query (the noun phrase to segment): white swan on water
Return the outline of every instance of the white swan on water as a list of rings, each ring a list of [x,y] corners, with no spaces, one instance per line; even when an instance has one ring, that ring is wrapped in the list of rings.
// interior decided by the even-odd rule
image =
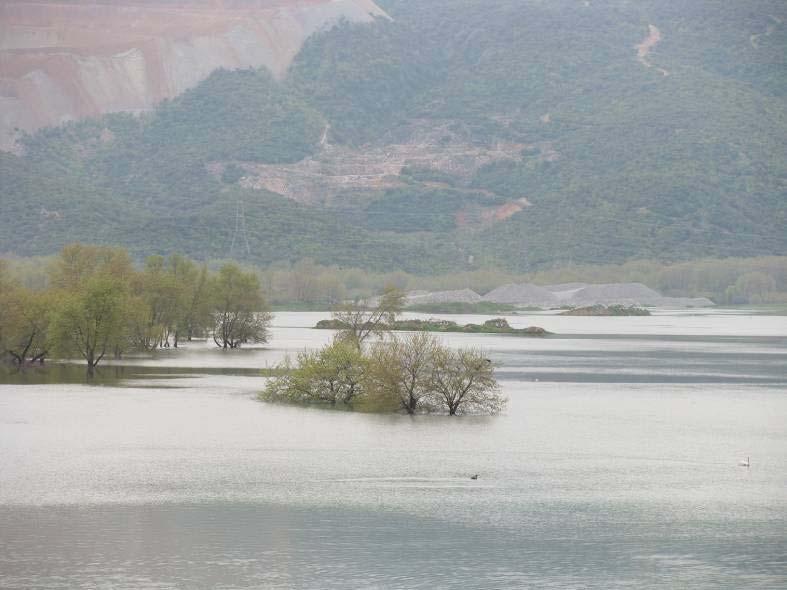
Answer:
[[[744,467],[750,467],[750,458],[747,456],[745,460],[741,460],[738,464],[739,466]]]

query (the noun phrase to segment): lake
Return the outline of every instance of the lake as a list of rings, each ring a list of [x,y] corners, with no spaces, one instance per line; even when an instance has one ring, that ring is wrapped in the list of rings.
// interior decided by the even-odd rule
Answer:
[[[451,334],[440,337],[453,346],[482,346],[499,366],[498,377],[510,403],[504,415],[492,417],[374,415],[264,404],[254,398],[266,381],[257,372],[300,350],[329,342],[333,333],[310,329],[325,313],[277,313],[269,345],[224,352],[204,342],[104,366],[96,385],[83,384],[80,369],[59,368],[0,385],[0,588],[7,589],[58,588],[165,589],[252,588],[589,588],[786,588],[787,579],[787,318],[720,310],[665,310],[648,317],[563,317],[548,313],[506,317],[514,328],[537,324],[558,335],[542,339],[501,335]],[[441,316],[460,322],[482,322],[491,316]],[[748,455],[751,468],[737,466]]]

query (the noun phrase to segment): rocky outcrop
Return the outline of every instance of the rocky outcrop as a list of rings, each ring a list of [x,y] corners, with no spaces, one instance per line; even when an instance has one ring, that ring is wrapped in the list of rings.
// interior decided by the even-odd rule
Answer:
[[[159,0],[77,0],[56,2],[49,0],[11,0],[0,4],[0,149],[11,150],[22,132],[110,112],[139,112],[151,109],[158,101],[175,96],[199,83],[217,68],[267,67],[277,76],[282,76],[308,36],[343,19],[363,23],[386,14],[371,0],[185,0],[166,2]]]

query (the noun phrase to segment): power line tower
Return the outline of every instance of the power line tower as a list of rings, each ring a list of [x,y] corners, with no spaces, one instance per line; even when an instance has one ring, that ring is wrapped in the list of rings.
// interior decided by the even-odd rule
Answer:
[[[235,250],[236,240],[238,243],[239,247],[245,246],[245,252],[246,256],[250,256],[250,248],[246,225],[245,214],[245,210],[243,201],[239,199],[236,204],[235,225],[230,248],[230,258],[235,257]]]

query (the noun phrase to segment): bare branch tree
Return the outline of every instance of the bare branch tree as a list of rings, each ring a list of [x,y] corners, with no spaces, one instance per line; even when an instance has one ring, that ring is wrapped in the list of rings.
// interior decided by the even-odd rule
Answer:
[[[364,341],[371,335],[381,337],[389,331],[397,316],[401,312],[404,301],[404,293],[396,288],[390,287],[385,289],[384,293],[375,302],[362,300],[345,304],[336,309],[332,315],[333,319],[343,327],[337,338],[352,344],[360,349]]]
[[[497,414],[502,410],[507,400],[500,392],[498,384],[494,376],[494,365],[479,349],[467,348],[454,350],[441,347],[436,350],[431,380],[432,389],[438,402],[445,407],[450,415],[466,413],[478,413]]]
[[[399,338],[395,338],[390,342],[380,343],[371,350],[371,382],[381,396],[394,398],[399,407],[409,414],[414,414],[423,407],[430,396],[431,377],[435,355],[440,346],[438,340],[432,335],[425,332],[418,332]]]

